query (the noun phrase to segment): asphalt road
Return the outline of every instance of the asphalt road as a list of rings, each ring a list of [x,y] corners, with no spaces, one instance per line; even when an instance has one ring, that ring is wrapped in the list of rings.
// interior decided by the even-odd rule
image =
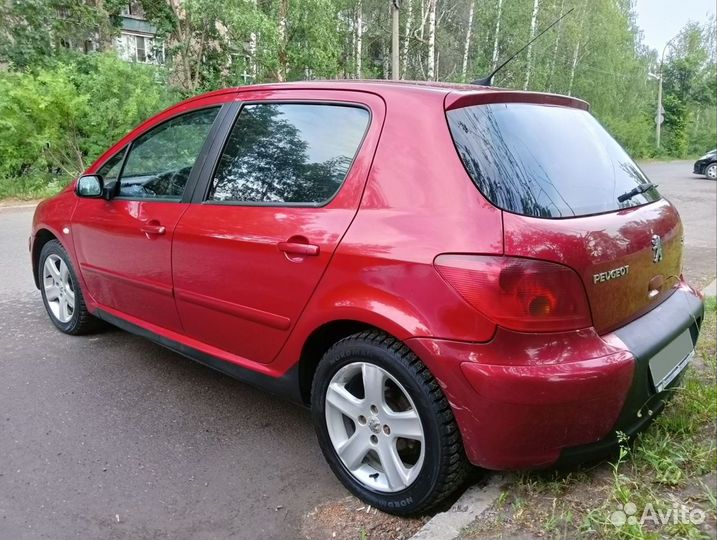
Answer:
[[[316,443],[308,412],[272,397],[132,335],[111,329],[90,337],[68,337],[56,331],[47,318],[30,274],[27,240],[32,214],[32,208],[0,208],[0,449],[0,539],[47,538],[297,538],[302,516],[317,504],[346,495],[325,464]],[[691,163],[642,164],[644,169],[679,209],[686,226],[686,274],[702,287],[715,276],[717,183],[690,175]]]
[[[173,539],[272,538],[284,540],[298,537],[302,516],[317,504],[347,495],[324,461],[317,444],[308,411],[279,400],[135,336],[112,328],[90,337],[70,337],[62,334],[50,324],[31,276],[26,245],[33,209],[0,209],[0,343],[0,537],[4,539],[134,538]]]

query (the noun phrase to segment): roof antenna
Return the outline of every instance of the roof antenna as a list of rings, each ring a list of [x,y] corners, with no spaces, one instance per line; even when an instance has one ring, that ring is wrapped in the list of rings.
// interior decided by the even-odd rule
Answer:
[[[575,8],[573,7],[543,30],[521,48],[513,54],[492,71],[489,75],[484,78],[473,81],[471,84],[485,86],[492,86],[493,77],[509,63],[529,46],[549,30],[570,14]]]

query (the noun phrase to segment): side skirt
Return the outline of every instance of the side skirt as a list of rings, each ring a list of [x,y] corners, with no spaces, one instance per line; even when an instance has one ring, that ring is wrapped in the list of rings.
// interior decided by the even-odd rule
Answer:
[[[100,319],[128,332],[147,339],[199,363],[245,383],[297,404],[305,406],[301,397],[300,391],[298,363],[280,377],[272,377],[222,360],[198,350],[160,335],[109,313],[100,308],[95,311],[94,315]]]

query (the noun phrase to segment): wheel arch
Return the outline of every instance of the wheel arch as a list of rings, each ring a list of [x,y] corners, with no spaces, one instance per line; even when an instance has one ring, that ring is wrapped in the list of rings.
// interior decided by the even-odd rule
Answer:
[[[281,352],[278,362],[291,365],[298,361],[299,367],[299,392],[304,403],[310,403],[311,385],[316,368],[323,355],[333,344],[346,337],[365,330],[376,330],[404,343],[408,338],[431,335],[428,323],[406,299],[387,291],[358,284],[351,287],[336,287],[328,289],[324,294],[314,296],[305,311],[306,316],[302,317]],[[351,290],[351,296],[347,297],[346,290]]]
[[[59,238],[47,228],[41,228],[36,231],[34,240],[32,246],[32,255],[31,253],[32,262],[33,278],[36,286],[39,290],[40,286],[38,275],[39,259],[43,247],[49,242],[53,240],[59,241]]]
[[[299,383],[299,389],[302,402],[306,405],[310,405],[312,383],[318,364],[326,352],[336,343],[342,339],[362,331],[373,330],[379,331],[401,341],[400,339],[383,329],[371,324],[357,320],[347,319],[328,321],[312,331],[305,341],[301,350],[298,369]]]

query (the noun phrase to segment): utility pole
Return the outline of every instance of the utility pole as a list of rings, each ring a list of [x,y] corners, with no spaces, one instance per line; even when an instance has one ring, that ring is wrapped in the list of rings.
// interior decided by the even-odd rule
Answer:
[[[662,106],[663,76],[662,78],[662,62],[660,68],[660,72],[658,76],[658,87],[657,108],[655,120],[656,124],[656,146],[659,151],[661,144],[661,125],[663,121]]]
[[[392,4],[392,47],[391,51],[392,59],[391,75],[393,80],[399,80],[400,76],[399,51],[399,20],[400,0],[391,0]]]
[[[660,150],[661,144],[661,125],[664,121],[663,96],[663,74],[664,58],[667,50],[674,40],[678,38],[680,34],[679,34],[668,41],[663,48],[659,66],[659,71],[657,77],[651,74],[650,75],[658,80],[658,90],[657,107],[655,120],[656,124],[656,148]]]

